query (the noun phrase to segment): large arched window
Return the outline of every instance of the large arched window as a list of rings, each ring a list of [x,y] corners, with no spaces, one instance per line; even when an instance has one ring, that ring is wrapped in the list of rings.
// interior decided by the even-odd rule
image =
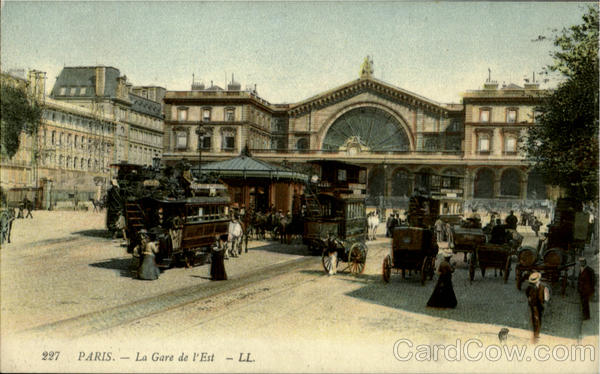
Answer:
[[[474,198],[492,198],[494,193],[493,189],[494,179],[494,172],[490,169],[485,168],[479,170],[475,176],[474,187]]]
[[[500,188],[502,197],[503,196],[515,197],[519,197],[520,193],[520,172],[515,169],[507,169],[502,173],[501,177],[501,181]]]
[[[408,151],[410,147],[409,139],[401,123],[395,118],[388,113],[380,109],[372,107],[363,107],[350,110],[339,117],[331,126],[328,130],[323,142],[323,149],[336,151],[342,148],[346,148],[351,144],[357,146],[362,150],[375,151]]]

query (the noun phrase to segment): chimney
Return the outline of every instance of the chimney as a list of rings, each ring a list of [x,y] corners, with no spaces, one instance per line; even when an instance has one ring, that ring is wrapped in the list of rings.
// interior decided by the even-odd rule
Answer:
[[[106,68],[103,66],[97,66],[95,69],[95,80],[96,78],[95,84],[96,96],[104,96],[105,86],[105,82]]]

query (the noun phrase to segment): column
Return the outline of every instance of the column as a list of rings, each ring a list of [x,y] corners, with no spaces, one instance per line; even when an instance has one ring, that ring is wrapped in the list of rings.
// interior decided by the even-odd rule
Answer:
[[[493,190],[493,198],[496,198],[500,196],[501,188],[501,177],[499,171],[496,169],[494,169],[494,173]]]
[[[520,181],[520,199],[523,200],[527,199],[527,191],[528,181],[528,177],[527,173],[521,173],[523,174]]]

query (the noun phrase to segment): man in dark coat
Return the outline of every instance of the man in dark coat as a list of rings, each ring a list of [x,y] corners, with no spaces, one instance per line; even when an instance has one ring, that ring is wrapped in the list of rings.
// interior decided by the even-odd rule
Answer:
[[[507,215],[506,222],[508,228],[516,230],[517,228],[517,224],[518,220],[513,211],[511,209],[509,217]]]
[[[392,221],[394,217],[393,213],[391,213],[387,219],[386,222],[386,237],[391,237],[392,235]]]
[[[503,244],[507,242],[507,231],[508,226],[506,225],[501,224],[501,220],[497,218],[496,223],[496,225],[492,228],[491,235],[490,243],[497,244]]]
[[[595,291],[595,272],[591,267],[587,266],[586,259],[583,257],[579,258],[580,268],[580,274],[578,280],[578,293],[579,291],[582,306],[583,320],[590,320],[590,313],[589,302]]]
[[[543,311],[545,304],[550,299],[549,292],[546,286],[541,283],[541,274],[538,272],[533,272],[529,278],[529,285],[526,290],[526,294],[530,310],[532,325],[533,326],[534,340],[539,338],[541,328]]]

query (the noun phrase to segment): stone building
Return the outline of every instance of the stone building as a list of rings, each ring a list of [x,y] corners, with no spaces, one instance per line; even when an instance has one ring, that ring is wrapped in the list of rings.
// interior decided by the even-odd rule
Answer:
[[[21,86],[43,106],[43,116],[37,139],[23,134],[20,149],[12,159],[2,158],[1,171],[2,189],[11,193],[10,199],[17,200],[24,194],[39,201],[39,207],[47,207],[57,201],[75,199],[80,201],[92,198],[100,198],[109,184],[112,171],[110,165],[121,161],[151,166],[153,158],[162,156],[163,117],[162,100],[166,90],[157,86],[134,86],[127,82],[127,78],[120,75],[119,70],[111,67],[96,66],[92,67],[65,67],[58,77],[49,97],[45,95],[45,73],[33,70],[29,72],[29,77],[25,78],[23,72],[19,75],[2,73],[3,83]]]
[[[107,116],[112,119],[114,126],[111,132],[114,142],[110,163],[116,163],[124,161],[136,164],[151,165],[153,157],[160,157],[162,153],[163,121],[162,99],[166,91],[164,88],[156,86],[145,86],[135,87],[127,81],[127,77],[121,75],[119,70],[113,67],[99,66],[86,67],[66,67],[61,71],[51,92],[50,97],[56,101],[65,102],[88,109],[96,118]]]
[[[309,160],[340,160],[368,167],[367,190],[370,204],[385,207],[402,207],[415,188],[424,188],[441,199],[443,209],[449,213],[461,213],[465,203],[485,203],[491,209],[512,207],[513,203],[546,199],[547,189],[540,177],[532,174],[518,146],[528,127],[535,125],[535,108],[548,93],[535,82],[521,87],[512,84],[500,86],[488,80],[482,89],[466,92],[462,104],[444,104],[392,85],[373,77],[373,63],[368,57],[363,64],[358,79],[326,91],[297,103],[272,104],[259,97],[255,90],[240,90],[241,85],[233,81],[226,89],[215,86],[193,85],[191,91],[167,91],[165,98],[165,129],[164,158],[168,164],[182,158],[205,162],[237,156],[244,145],[248,145],[254,157],[270,162],[290,164],[300,171]]]

